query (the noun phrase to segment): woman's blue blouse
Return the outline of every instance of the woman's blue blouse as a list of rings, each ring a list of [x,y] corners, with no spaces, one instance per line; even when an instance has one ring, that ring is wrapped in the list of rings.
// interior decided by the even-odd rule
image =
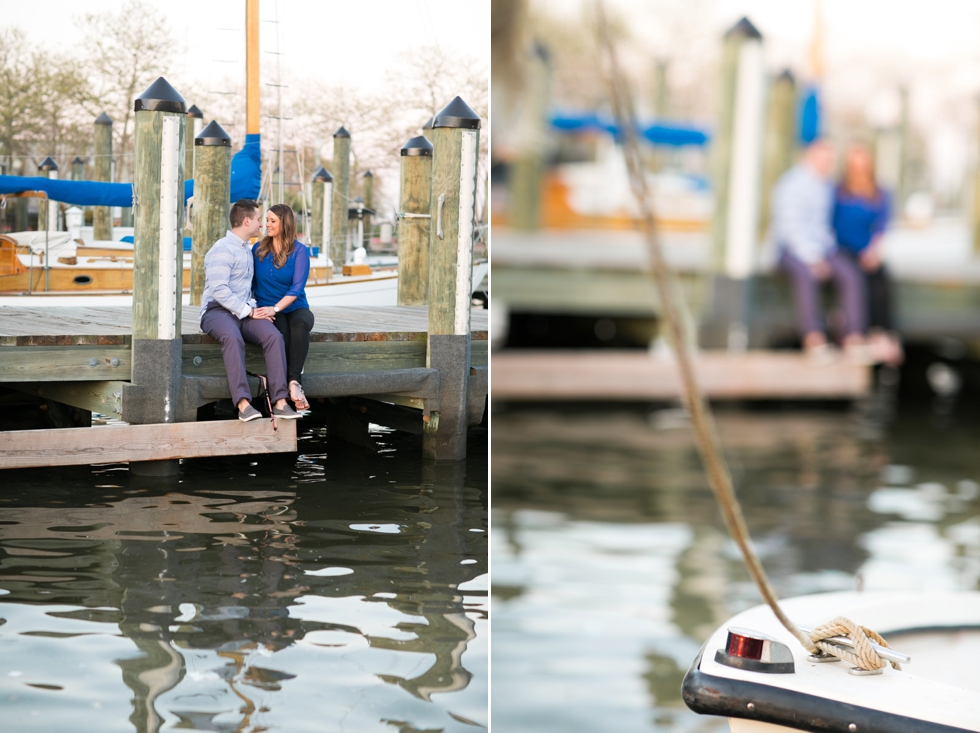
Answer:
[[[252,250],[254,263],[253,294],[258,307],[274,306],[284,296],[296,296],[296,300],[280,312],[288,313],[297,309],[309,307],[305,292],[305,286],[309,275],[310,259],[308,247],[297,240],[285,264],[280,268],[275,267],[274,256],[270,251],[262,261],[257,256],[259,243],[254,244]]]
[[[842,248],[854,253],[859,253],[868,247],[874,237],[884,231],[890,218],[891,196],[882,189],[876,200],[849,194],[839,187],[835,190],[835,200],[832,224],[835,231],[838,245]]]

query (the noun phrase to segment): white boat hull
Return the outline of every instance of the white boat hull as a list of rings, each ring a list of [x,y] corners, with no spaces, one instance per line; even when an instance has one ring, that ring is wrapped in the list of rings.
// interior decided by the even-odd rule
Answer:
[[[809,653],[781,626],[769,608],[761,605],[737,615],[710,637],[684,682],[684,701],[697,712],[729,716],[733,733],[771,733],[776,730],[839,731],[843,733],[943,733],[980,732],[980,674],[977,656],[980,645],[980,592],[942,593],[869,592],[865,593],[832,593],[789,599],[780,604],[797,625],[813,628],[841,615],[878,632],[896,649],[913,657],[899,672],[888,667],[879,675],[861,677],[848,674],[848,663],[815,663],[808,660]],[[786,675],[733,668],[716,660],[716,652],[725,649],[730,626],[755,630],[789,646],[796,670]]]

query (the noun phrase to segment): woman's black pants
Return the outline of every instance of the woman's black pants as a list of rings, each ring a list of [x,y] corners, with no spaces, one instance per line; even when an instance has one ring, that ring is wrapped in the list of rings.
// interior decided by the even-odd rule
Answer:
[[[276,314],[274,323],[283,337],[286,352],[287,364],[287,382],[296,381],[302,383],[301,375],[309,349],[310,333],[314,325],[314,316],[308,308],[300,308],[286,313]]]

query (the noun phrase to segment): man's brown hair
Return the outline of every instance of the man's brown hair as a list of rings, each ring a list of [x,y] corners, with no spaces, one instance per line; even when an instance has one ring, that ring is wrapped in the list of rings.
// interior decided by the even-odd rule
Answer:
[[[241,226],[246,218],[253,218],[254,212],[260,208],[257,201],[246,199],[240,199],[235,202],[231,208],[229,218],[232,229]]]

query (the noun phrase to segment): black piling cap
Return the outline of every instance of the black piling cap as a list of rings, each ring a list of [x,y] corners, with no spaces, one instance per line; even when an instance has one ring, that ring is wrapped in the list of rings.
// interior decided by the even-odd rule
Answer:
[[[433,153],[433,146],[431,142],[423,136],[419,136],[411,138],[407,141],[400,151],[401,156],[424,156],[431,157]]]
[[[52,171],[50,170],[58,171],[59,167],[55,160],[51,156],[47,157],[39,164],[38,169],[40,171]]]
[[[85,165],[85,161],[79,157],[77,157],[72,161],[72,165],[79,164]]]
[[[433,125],[433,122],[434,118],[430,117],[427,122],[424,123],[421,129],[425,130],[430,129],[432,129]]]
[[[331,174],[325,168],[321,166],[314,172],[311,180],[315,182],[319,181],[328,182],[332,182],[333,178]]]
[[[374,178],[373,173],[369,170],[364,173],[363,177],[366,178]]]
[[[743,17],[725,33],[725,38],[741,37],[762,40],[762,35],[747,17]]]
[[[95,119],[94,124],[99,125],[113,125],[113,119],[104,112]]]
[[[194,146],[220,146],[231,147],[231,138],[221,126],[216,121],[212,121],[203,129],[199,135],[194,138]]]
[[[333,135],[334,138],[350,138],[350,134],[342,125]]]
[[[199,118],[203,119],[203,114],[199,108],[195,105],[192,105],[187,111],[188,117]]]
[[[481,118],[458,96],[435,115],[432,122],[432,128],[448,128],[479,129],[481,125]]]
[[[795,84],[795,78],[792,72],[789,68],[785,68],[777,77],[776,81],[786,81],[792,84]]]
[[[187,109],[186,102],[182,96],[161,76],[139,95],[135,101],[134,110],[139,111],[169,112],[176,113],[186,113]]]

